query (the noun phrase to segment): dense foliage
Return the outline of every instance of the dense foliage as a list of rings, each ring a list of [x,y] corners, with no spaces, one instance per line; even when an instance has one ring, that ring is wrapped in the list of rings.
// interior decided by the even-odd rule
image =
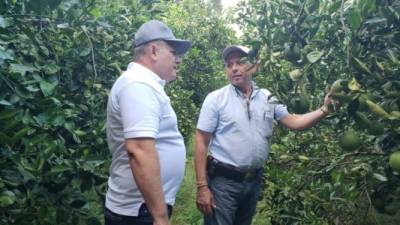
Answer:
[[[135,32],[140,25],[151,18],[160,19],[170,24],[177,36],[193,40],[193,51],[183,59],[189,63],[183,65],[178,73],[180,77],[176,84],[168,89],[171,95],[171,99],[179,117],[180,128],[186,139],[192,133],[197,112],[203,94],[216,87],[206,80],[223,80],[220,72],[218,52],[223,48],[234,34],[227,29],[219,18],[212,16],[201,1],[179,1],[181,3],[132,0],[128,1],[86,0],[28,0],[20,1],[6,0],[0,2],[0,142],[0,224],[100,224],[102,219],[102,208],[110,159],[105,139],[105,112],[107,97],[112,84],[131,60],[132,41]],[[202,33],[193,32],[204,29]],[[200,88],[202,92],[194,92]],[[198,84],[197,79],[203,82]]]
[[[238,18],[244,31],[245,40],[257,52],[261,67],[257,80],[259,85],[270,89],[292,112],[301,113],[320,107],[324,95],[330,84],[336,83],[332,89],[334,98],[341,101],[343,106],[315,128],[297,134],[281,128],[277,130],[272,148],[271,157],[266,169],[266,185],[263,202],[265,216],[271,224],[399,224],[400,218],[400,185],[399,173],[389,166],[389,155],[400,150],[399,109],[400,103],[399,62],[400,50],[400,2],[381,0],[330,1],[308,0],[289,0],[255,1],[250,0],[242,3],[238,13]]]
[[[193,48],[184,58],[179,68],[177,80],[166,89],[178,116],[179,126],[186,140],[193,134],[199,108],[206,94],[225,83],[220,53],[227,44],[238,42],[222,17],[220,1],[213,0],[208,3],[198,0],[166,1],[131,0],[1,0],[0,6],[0,224],[100,224],[110,158],[105,139],[105,107],[110,87],[131,60],[132,39],[137,28],[144,22],[152,18],[163,20],[174,30],[176,36],[192,40]],[[268,88],[294,113],[303,113],[320,106],[325,93],[333,83],[334,97],[343,103],[342,107],[314,128],[299,133],[277,127],[265,173],[266,183],[257,218],[261,224],[400,224],[399,156],[393,153],[400,151],[399,107],[400,29],[400,2],[396,0],[263,0],[248,0],[241,3],[235,14],[230,15],[243,29],[242,43],[251,46],[261,66],[256,79],[258,86]]]

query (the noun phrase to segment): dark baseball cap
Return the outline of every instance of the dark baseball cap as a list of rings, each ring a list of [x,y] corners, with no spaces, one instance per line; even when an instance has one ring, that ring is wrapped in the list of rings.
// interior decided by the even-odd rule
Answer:
[[[225,63],[226,62],[227,57],[230,53],[235,52],[239,52],[243,54],[243,56],[248,56],[250,49],[244,46],[238,45],[231,45],[233,46],[228,46],[223,50],[222,57]]]
[[[161,40],[165,41],[175,49],[177,53],[181,55],[185,53],[189,50],[191,46],[191,42],[187,40],[177,39],[169,27],[160,21],[156,20],[151,20],[141,25],[135,35],[134,48],[147,43],[151,41]]]

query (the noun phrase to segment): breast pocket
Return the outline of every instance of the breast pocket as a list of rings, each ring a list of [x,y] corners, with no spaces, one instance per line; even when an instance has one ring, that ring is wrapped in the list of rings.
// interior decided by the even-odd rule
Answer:
[[[269,106],[267,106],[261,111],[259,112],[262,113],[258,116],[258,120],[256,125],[257,127],[257,129],[262,136],[268,138],[272,136],[273,127],[274,115],[273,108]]]

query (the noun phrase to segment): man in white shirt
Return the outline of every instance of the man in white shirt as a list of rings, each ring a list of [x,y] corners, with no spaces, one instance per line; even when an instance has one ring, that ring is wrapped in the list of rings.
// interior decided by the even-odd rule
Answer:
[[[204,225],[250,225],[255,212],[257,200],[261,190],[263,167],[268,157],[269,149],[273,132],[273,121],[276,120],[286,127],[296,130],[309,128],[328,115],[327,105],[331,104],[332,100],[329,93],[325,96],[323,108],[301,115],[291,114],[287,111],[286,106],[278,103],[268,90],[258,88],[252,78],[257,66],[248,62],[249,49],[243,46],[228,46],[223,52],[223,58],[225,65],[225,71],[230,84],[209,94],[204,101],[199,116],[196,133],[195,164],[197,183],[197,207],[204,215]],[[206,156],[210,150],[210,155]]]
[[[152,20],[141,26],[135,35],[134,61],[130,63],[127,70],[117,80],[112,87],[107,106],[107,139],[112,158],[105,205],[105,225],[161,225],[170,224],[169,219],[175,199],[176,194],[183,179],[186,155],[182,134],[178,131],[176,115],[164,90],[164,85],[175,79],[177,66],[181,61],[181,56],[190,49],[191,43],[186,40],[176,39],[171,30],[163,22]]]

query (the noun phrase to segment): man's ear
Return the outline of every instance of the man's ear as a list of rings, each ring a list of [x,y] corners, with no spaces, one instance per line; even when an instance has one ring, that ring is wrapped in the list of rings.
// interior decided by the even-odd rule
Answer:
[[[147,51],[148,51],[148,53],[152,60],[156,60],[158,55],[158,49],[156,45],[154,44],[150,44]]]

